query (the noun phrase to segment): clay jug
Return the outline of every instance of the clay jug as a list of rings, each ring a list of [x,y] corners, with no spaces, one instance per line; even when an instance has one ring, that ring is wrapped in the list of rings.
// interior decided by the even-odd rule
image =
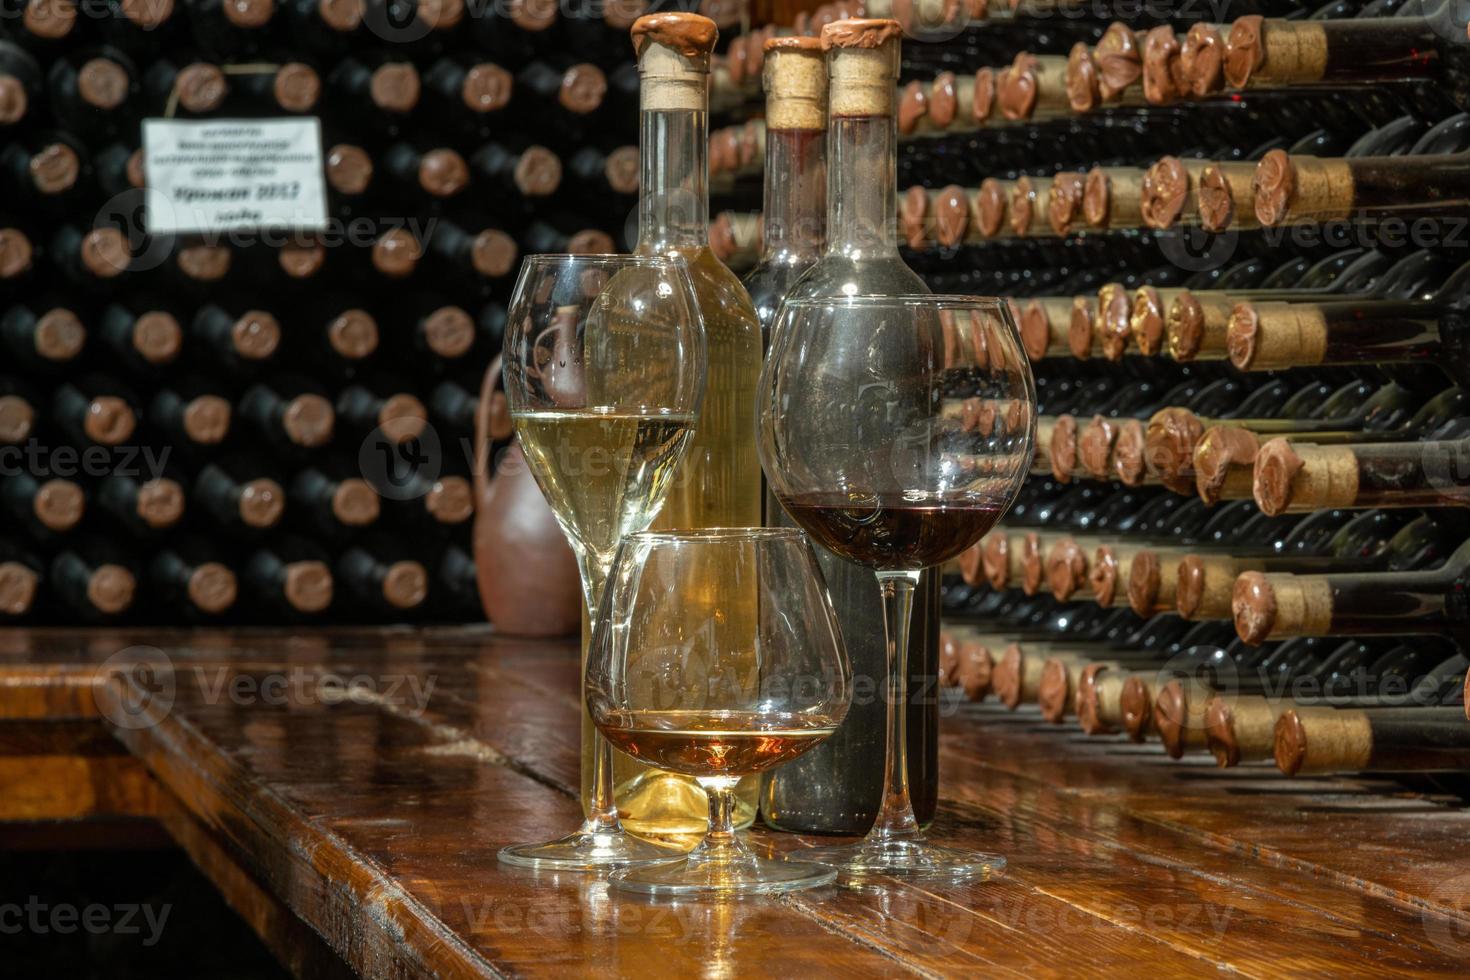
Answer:
[[[497,630],[510,635],[533,637],[572,636],[580,631],[582,603],[579,575],[575,558],[528,467],[518,443],[513,443],[497,463],[492,477],[488,455],[492,441],[508,439],[513,430],[505,395],[498,389],[501,377],[501,360],[498,356],[488,369],[481,387],[475,426],[476,439],[474,549],[479,592],[487,617]]]

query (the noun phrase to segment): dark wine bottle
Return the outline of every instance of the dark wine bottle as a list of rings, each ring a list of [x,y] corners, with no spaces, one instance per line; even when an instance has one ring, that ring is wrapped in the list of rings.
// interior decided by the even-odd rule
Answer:
[[[468,186],[470,178],[469,168],[463,157],[452,149],[442,147],[427,149],[421,149],[409,143],[395,143],[387,148],[381,159],[383,174],[416,195],[425,195],[430,199],[446,199],[456,196]]]
[[[75,311],[63,306],[49,306],[49,299],[36,297],[41,302],[13,306],[0,316],[0,345],[23,366],[30,371],[44,374],[59,370],[74,362],[85,346],[87,331]]]
[[[311,467],[298,473],[291,482],[289,498],[293,515],[303,519],[303,531],[323,531],[336,538],[342,538],[377,523],[381,509],[378,495],[369,483],[360,477],[350,475],[347,467],[334,466],[330,467]]]
[[[71,612],[87,622],[114,621],[131,610],[135,602],[138,584],[138,573],[131,561],[117,549],[101,542],[65,549],[52,558],[47,579],[53,593],[68,606]]]
[[[0,618],[9,621],[22,619],[31,613],[43,588],[45,569],[40,559],[9,541],[0,541]]]
[[[1304,773],[1367,771],[1387,772],[1470,768],[1470,731],[1463,708],[1455,706],[1359,709],[1291,708],[1276,723],[1274,754],[1278,768],[1289,777]]]
[[[386,440],[388,444],[401,445],[417,439],[423,432],[428,413],[422,402],[412,394],[393,390],[387,379],[376,379],[349,385],[339,393],[335,409],[340,428],[354,440],[370,438]]]
[[[253,553],[242,570],[241,579],[251,602],[271,618],[283,617],[295,621],[319,618],[333,605],[334,581],[329,557],[317,546],[302,538],[286,537]]]
[[[58,386],[54,392],[48,416],[79,446],[117,446],[127,442],[134,434],[141,416],[141,410],[137,395],[108,377],[88,376]]]
[[[22,122],[35,110],[44,94],[42,69],[36,58],[22,48],[8,41],[0,41],[0,127],[12,127]],[[64,9],[65,4],[52,5],[50,9]]]
[[[82,487],[69,479],[59,478],[40,479],[27,471],[21,471],[0,482],[0,500],[17,526],[24,528],[31,538],[39,542],[48,543],[72,530],[81,521],[86,509],[86,494]]]
[[[47,76],[48,104],[53,114],[66,130],[88,139],[122,133],[136,120],[135,106],[140,81],[132,60],[117,49],[72,50],[52,63]]]
[[[380,539],[369,544],[348,547],[335,562],[335,577],[345,602],[350,603],[357,615],[372,621],[400,619],[422,606],[429,595],[429,576],[425,566],[398,547],[388,547],[388,542]]]
[[[6,144],[0,151],[0,171],[17,190],[16,203],[32,212],[55,213],[75,203],[81,191],[89,169],[86,150],[79,142],[63,133],[40,133]]]
[[[183,0],[191,30],[199,45],[213,56],[224,62],[237,60],[241,56],[255,53],[268,43],[277,11],[273,0]]]
[[[89,229],[73,225],[63,225],[56,230],[52,237],[48,254],[51,264],[72,284],[93,292],[101,291],[128,274],[133,261],[132,246],[123,231],[114,227],[101,227]]]
[[[487,226],[475,231],[447,218],[441,218],[435,221],[427,243],[428,250],[442,267],[458,276],[479,277],[488,280],[503,279],[516,269],[518,250],[514,238],[499,228]]]
[[[235,375],[257,372],[275,355],[281,343],[281,327],[275,316],[263,310],[229,311],[215,304],[208,304],[199,309],[190,324],[191,346],[205,359]]]
[[[333,436],[337,419],[332,404],[318,385],[304,379],[283,377],[252,385],[245,391],[235,409],[242,423],[251,426],[272,448],[294,454],[328,445]]]
[[[137,312],[119,303],[109,305],[101,314],[98,330],[98,338],[106,347],[132,374],[143,377],[156,377],[165,368],[176,361],[183,346],[183,332],[174,316],[165,310],[147,310]]]
[[[1302,511],[1322,507],[1370,508],[1374,507],[1465,506],[1470,503],[1470,483],[1465,466],[1470,445],[1465,438],[1459,436],[1425,441],[1373,442],[1322,445],[1280,438],[1264,443],[1255,457],[1252,481],[1253,496],[1263,511],[1273,514]]]
[[[216,527],[232,531],[253,532],[276,527],[280,523],[286,507],[286,493],[278,479],[268,473],[273,472],[257,461],[231,458],[210,463],[204,466],[195,481],[191,497],[200,512],[209,518]]]
[[[38,394],[26,383],[10,377],[0,377],[0,445],[18,445],[24,443],[31,435],[37,423],[40,403]]]
[[[153,601],[167,617],[179,616],[194,622],[206,621],[227,614],[235,607],[239,591],[238,577],[228,561],[211,544],[199,539],[184,539],[171,543],[153,556],[148,569],[148,580]]]
[[[146,479],[112,473],[98,484],[95,495],[98,505],[131,534],[142,538],[173,527],[183,518],[186,506],[184,488],[175,480],[166,476],[157,476]]]
[[[147,416],[150,424],[167,437],[172,445],[199,448],[220,445],[229,434],[233,408],[228,400],[198,382],[181,379],[174,386],[158,390],[150,403]]]

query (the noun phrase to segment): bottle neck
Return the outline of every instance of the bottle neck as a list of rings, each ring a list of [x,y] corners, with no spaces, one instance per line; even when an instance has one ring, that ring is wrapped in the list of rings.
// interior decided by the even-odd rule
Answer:
[[[656,254],[706,246],[708,241],[708,165],[707,161],[708,125],[706,108],[694,109],[645,109],[641,111],[640,134],[640,163],[641,167],[638,252]]]
[[[767,130],[763,210],[763,262],[808,264],[821,255],[827,212],[826,132],[822,130],[783,129]]]
[[[828,131],[828,251],[858,258],[898,254],[896,186],[896,126],[890,114],[867,116],[833,116]]]

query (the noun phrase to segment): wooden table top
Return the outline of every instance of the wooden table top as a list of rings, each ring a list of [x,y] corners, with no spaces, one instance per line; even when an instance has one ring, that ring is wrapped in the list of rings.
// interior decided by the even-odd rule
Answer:
[[[1098,738],[994,706],[952,706],[943,723],[941,803],[934,839],[1006,854],[1009,871],[986,884],[882,883],[731,900],[659,900],[614,893],[597,877],[503,869],[494,858],[500,846],[570,828],[578,819],[579,746],[574,645],[499,639],[483,629],[310,631],[0,631],[0,818],[13,826],[137,817],[160,822],[291,969],[304,976],[340,973],[337,955],[363,976],[708,976],[1079,975],[1136,970],[1167,975],[1465,974],[1470,958],[1470,814],[1449,801],[1367,779],[1286,779],[1268,768],[1215,769],[1207,756],[1170,761],[1159,747]],[[757,830],[758,844],[782,851],[808,846],[813,839]],[[111,668],[137,661],[149,666],[119,678]]]

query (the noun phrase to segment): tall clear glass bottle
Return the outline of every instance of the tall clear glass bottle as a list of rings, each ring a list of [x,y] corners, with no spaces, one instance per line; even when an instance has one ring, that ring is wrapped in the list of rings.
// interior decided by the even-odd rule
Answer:
[[[665,13],[640,17],[631,30],[639,64],[641,173],[637,253],[678,254],[686,259],[705,325],[708,360],[707,385],[697,430],[654,529],[756,526],[761,522],[761,471],[757,454],[755,405],[762,355],[760,326],[746,289],[708,246],[708,90],[710,57],[718,32],[713,21],[697,14]],[[703,834],[708,820],[708,797],[692,778],[642,765],[619,752],[615,765],[616,799],[624,827],[638,834]],[[714,616],[758,615],[754,590],[744,595],[732,572],[730,581],[699,580],[681,588],[689,603],[708,603]],[[759,777],[749,777],[738,788],[737,824],[753,822],[758,802]],[[584,806],[590,795],[592,726],[584,710],[582,785]],[[688,678],[670,678],[671,696],[697,699],[697,670]],[[691,659],[697,658],[696,644],[691,641]]]
[[[895,99],[902,31],[894,20],[843,20],[825,26],[821,40],[830,73],[826,251],[789,292],[792,297],[929,293],[926,283],[904,263],[898,251]],[[769,825],[796,832],[863,834],[869,829],[879,809],[886,747],[885,650],[882,605],[873,572],[818,548],[819,559],[840,620],[854,673],[855,699],[841,728],[821,746],[766,776],[761,795],[762,818]],[[931,821],[937,801],[938,703],[937,693],[940,577],[936,569],[923,574],[914,597],[906,722],[909,776],[914,812],[922,825]]]

